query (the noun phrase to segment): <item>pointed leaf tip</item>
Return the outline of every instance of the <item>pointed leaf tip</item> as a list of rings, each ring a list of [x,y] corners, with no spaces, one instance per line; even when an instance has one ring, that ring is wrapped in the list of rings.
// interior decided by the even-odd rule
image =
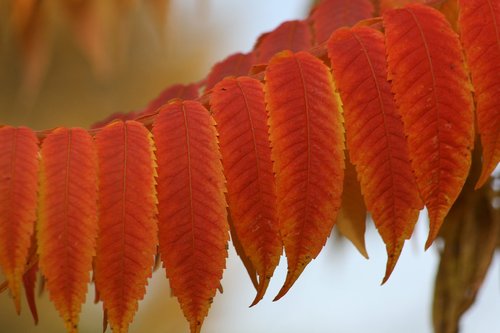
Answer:
[[[474,144],[474,119],[471,86],[465,65],[460,42],[457,35],[441,13],[430,7],[417,4],[413,4],[400,9],[386,11],[383,18],[386,36],[386,47],[388,67],[388,77],[391,81],[396,103],[402,116],[405,132],[407,136],[409,155],[419,191],[429,213],[430,229],[426,247],[430,246],[437,235],[445,217],[461,191],[471,166],[471,150]]]
[[[333,33],[328,43],[328,50],[333,72],[344,106],[344,112],[347,144],[351,161],[355,165],[367,209],[371,213],[374,223],[386,246],[388,258],[384,282],[388,279],[396,264],[405,240],[410,238],[420,210],[423,205],[418,192],[416,182],[412,172],[402,120],[397,110],[387,77],[384,37],[380,31],[366,27],[356,27],[351,29],[341,28]]]
[[[239,78],[227,78],[219,83],[213,88],[210,102],[212,111],[217,124],[222,160],[227,181],[228,192],[227,196],[236,238],[248,259],[258,275],[257,292],[253,305],[263,297],[274,271],[279,262],[283,247],[279,229],[276,207],[276,193],[267,123],[268,119],[264,101],[263,85],[257,80],[246,77]]]
[[[277,206],[281,232],[288,264],[288,274],[284,285],[276,299],[282,297],[291,287],[309,262],[318,255],[330,234],[339,209],[344,173],[344,136],[340,106],[337,102],[331,74],[328,68],[318,59],[306,52],[293,53],[288,50],[277,54],[270,61],[265,74],[265,89],[269,120],[272,155],[276,180]]]
[[[229,236],[227,218],[227,205],[225,197],[226,189],[217,138],[215,122],[208,111],[199,102],[178,100],[162,107],[152,127],[157,149],[158,167],[159,232],[160,252],[173,295],[177,297],[185,317],[189,321],[192,332],[199,332],[204,319],[207,315],[213,299],[220,284],[225,266]]]

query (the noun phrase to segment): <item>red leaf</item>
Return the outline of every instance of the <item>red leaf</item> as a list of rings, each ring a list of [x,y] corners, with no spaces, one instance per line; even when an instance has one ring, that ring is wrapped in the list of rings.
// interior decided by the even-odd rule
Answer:
[[[430,230],[426,245],[427,249],[436,237],[445,216],[461,191],[470,167],[474,135],[474,125],[471,89],[458,37],[442,14],[430,7],[414,4],[401,9],[387,11],[384,15],[388,61],[389,80],[392,80],[396,103],[401,112],[408,143],[410,157],[420,193],[428,209],[430,221]]]
[[[499,69],[500,57],[500,5],[497,1],[485,0],[481,1],[477,0],[460,1],[459,27],[473,83],[476,103],[477,122],[483,150],[483,169],[475,188],[481,187],[487,180],[500,161],[500,81]]]
[[[206,83],[206,90],[210,89],[217,83],[226,77],[231,76],[239,76],[248,74],[251,68],[255,61],[255,57],[253,52],[245,54],[241,53],[237,53],[230,56],[220,62],[215,64],[212,68],[207,78]]]
[[[96,155],[92,138],[88,132],[79,128],[70,129],[58,128],[48,135],[43,142],[41,150],[42,160],[41,164],[39,221],[37,227],[39,265],[46,280],[46,285],[51,299],[64,321],[68,332],[76,332],[82,303],[84,303],[95,251],[97,231],[97,172]]]
[[[194,99],[198,98],[199,94],[199,84],[194,83],[185,85],[183,84],[176,84],[169,87],[164,90],[160,93],[158,97],[151,101],[148,105],[143,111],[139,113],[139,116],[144,116],[156,112],[158,108],[165,104],[170,100],[175,98],[186,99]]]
[[[316,43],[319,44],[328,40],[332,32],[343,26],[351,26],[361,20],[373,17],[374,9],[372,2],[369,0],[323,0],[311,11],[310,18],[314,28]]]
[[[344,143],[342,117],[339,104],[335,99],[333,83],[330,71],[320,60],[305,52],[293,53],[285,50],[272,58],[267,68],[265,76],[266,83],[265,90],[269,113],[270,135],[277,188],[277,204],[281,231],[288,263],[288,272],[286,280],[275,300],[281,298],[291,287],[309,262],[318,255],[333,227],[340,204],[344,172]]]
[[[104,127],[114,121],[119,120],[125,121],[129,120],[133,120],[137,118],[139,115],[139,113],[134,111],[130,111],[132,112],[117,112],[112,114],[97,122],[96,122],[89,127],[92,129],[98,129],[102,127]]]
[[[102,129],[96,136],[96,143],[99,167],[99,228],[95,266],[95,282],[107,313],[109,322],[114,332],[126,332],[138,306],[138,301],[144,297],[147,280],[151,275],[157,243],[156,199],[155,194],[155,163],[151,135],[143,125],[135,121],[115,122]]]
[[[226,214],[225,187],[214,121],[207,110],[199,102],[187,101],[175,101],[162,108],[154,123],[153,131],[157,149],[158,169],[159,228],[160,250],[161,254],[173,294],[177,297],[185,316],[189,320],[192,333],[199,331],[221,280],[227,254],[228,228]]]
[[[311,30],[307,22],[305,21],[294,20],[285,22],[272,31],[264,34],[259,37],[254,48],[254,51],[256,55],[257,62],[262,63],[268,62],[271,57],[279,51],[290,50],[294,52],[309,49],[312,45],[312,37]]]
[[[0,128],[0,267],[8,283],[9,288],[14,300],[16,311],[20,313],[20,293],[21,281],[27,260],[36,217],[38,182],[38,141],[32,130],[23,127],[17,128],[6,126]]]
[[[246,77],[239,78],[228,78],[217,84],[213,89],[210,102],[212,111],[218,128],[222,160],[228,184],[228,201],[236,233],[245,253],[249,258],[259,277],[258,293],[252,305],[256,304],[263,297],[281,255],[283,246],[279,232],[279,227],[276,212],[276,193],[267,122],[268,118],[265,108],[263,86],[259,81]]]
[[[408,155],[408,150],[401,117],[397,111],[387,76],[384,37],[379,31],[366,27],[349,29],[343,28],[333,33],[328,43],[328,50],[336,83],[343,101],[347,144],[351,160],[356,167],[368,211],[371,212],[373,220],[386,245],[388,258],[384,282],[388,279],[399,257],[405,240],[410,238],[420,210],[423,206],[412,171]]]

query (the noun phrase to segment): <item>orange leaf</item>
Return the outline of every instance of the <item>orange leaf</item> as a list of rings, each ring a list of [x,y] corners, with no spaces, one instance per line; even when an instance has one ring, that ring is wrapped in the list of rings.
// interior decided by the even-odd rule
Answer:
[[[99,170],[99,228],[95,266],[95,282],[107,313],[109,322],[114,332],[126,332],[138,306],[138,301],[144,297],[147,278],[151,276],[157,244],[157,231],[155,185],[155,162],[151,135],[143,125],[135,121],[115,122],[102,129],[96,136]]]
[[[386,246],[388,258],[384,282],[388,279],[399,257],[405,240],[410,238],[419,214],[419,210],[423,207],[409,161],[408,150],[401,117],[398,113],[387,77],[384,37],[379,31],[366,27],[352,28],[342,28],[333,33],[328,43],[328,48],[335,80],[344,104],[346,138],[351,160],[356,168],[367,207]]]
[[[309,49],[312,45],[312,38],[311,29],[306,21],[293,20],[295,21],[288,21],[283,23],[271,32],[265,33],[259,37],[254,48],[257,60],[260,63],[266,63],[276,53],[283,50],[300,51]]]
[[[245,253],[255,268],[259,277],[258,293],[252,305],[256,304],[263,297],[275,269],[278,264],[282,251],[282,244],[276,212],[276,193],[267,122],[268,118],[264,101],[263,86],[258,80],[246,77],[228,78],[217,84],[213,89],[210,102],[212,112],[217,123],[223,164],[228,184],[228,201],[236,233]]]
[[[185,316],[190,323],[191,332],[199,332],[221,280],[227,254],[227,246],[229,234],[226,214],[225,184],[214,121],[207,110],[198,102],[177,100],[161,108],[153,127],[153,133],[157,147],[158,169],[159,227],[160,250],[172,291],[179,301]]]
[[[462,188],[470,168],[474,134],[473,105],[471,95],[471,87],[465,67],[463,55],[458,37],[442,14],[430,7],[414,4],[401,9],[387,11],[384,15],[388,61],[389,80],[392,80],[392,89],[395,94],[396,103],[400,110],[408,140],[409,153],[420,193],[428,209],[430,221],[430,230],[426,245],[426,249],[430,246],[437,235],[443,220]]]
[[[220,62],[215,64],[212,68],[207,78],[206,83],[206,90],[210,89],[217,83],[226,77],[231,76],[237,76],[244,75],[248,74],[251,68],[255,61],[255,57],[253,52],[245,54],[241,53],[237,53],[230,56]]]
[[[336,226],[341,235],[350,240],[357,249],[364,257],[368,259],[368,255],[365,244],[365,235],[367,211],[361,191],[360,184],[358,180],[355,168],[349,160],[346,153],[346,164],[342,197],[341,202],[342,202],[336,223]]]
[[[288,272],[286,280],[275,300],[283,297],[297,279],[309,262],[318,255],[333,227],[340,204],[344,172],[344,143],[342,117],[339,103],[335,98],[333,82],[329,69],[318,59],[306,52],[293,53],[285,50],[273,57],[268,65],[265,76],[266,83],[265,90],[269,113],[270,135],[277,188],[277,207],[283,241],[288,263]]]
[[[316,43],[319,44],[328,40],[332,32],[341,27],[346,26],[351,26],[361,20],[373,17],[374,9],[372,2],[369,0],[323,0],[311,11],[310,18],[314,28]]]
[[[17,128],[6,126],[0,128],[0,267],[6,279],[18,313],[20,312],[20,294],[21,280],[24,273],[32,238],[36,216],[38,181],[38,141],[32,130],[23,127]]]
[[[97,227],[97,172],[96,155],[92,138],[88,132],[79,128],[70,129],[58,128],[51,133],[44,139],[41,150],[40,202],[39,217],[37,228],[39,263],[40,268],[46,280],[46,285],[51,299],[64,321],[68,332],[76,332],[79,320],[81,305],[85,300],[96,245]]]
[[[483,169],[475,188],[481,187],[487,180],[500,161],[500,81],[498,65],[500,61],[500,5],[498,1],[484,0],[469,0],[465,1],[461,0],[460,5],[459,27],[472,79],[477,107],[477,122],[483,150]]]

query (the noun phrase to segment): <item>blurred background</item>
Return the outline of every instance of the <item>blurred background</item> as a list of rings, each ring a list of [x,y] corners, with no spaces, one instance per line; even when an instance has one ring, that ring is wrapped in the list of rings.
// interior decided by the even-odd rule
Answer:
[[[122,1],[74,0],[69,7],[60,6],[63,1],[24,1],[25,6],[34,6],[30,23],[22,15],[12,18],[9,0],[0,0],[0,123],[44,129],[60,126],[88,126],[112,113],[136,110],[144,106],[170,84],[195,82],[203,78],[214,63],[233,53],[250,51],[259,34],[272,29],[285,20],[305,17],[311,4],[310,0],[254,0],[250,2],[223,0],[164,0]],[[298,332],[401,332],[430,333],[433,287],[439,256],[439,242],[427,252],[423,251],[427,228],[426,218],[417,224],[414,236],[407,244],[392,276],[384,286],[380,286],[385,267],[385,247],[371,223],[367,230],[367,248],[371,259],[366,260],[346,241],[334,235],[318,258],[310,264],[288,295],[278,302],[272,302],[286,275],[286,259],[282,259],[264,300],[253,308],[247,308],[254,297],[254,290],[234,250],[230,246],[230,253],[223,281],[224,293],[217,295],[203,329],[204,333]],[[171,297],[163,269],[158,269],[150,281],[146,298],[142,302],[129,332],[188,332],[188,327],[175,298]],[[475,304],[462,320],[462,333],[492,332],[492,327],[499,327],[500,300],[498,274],[500,267],[497,254]],[[2,333],[25,332],[64,332],[64,326],[45,292],[38,300],[40,323],[35,326],[24,302],[21,317],[16,316],[12,302],[6,294],[0,295],[0,329]],[[93,304],[93,288],[89,287],[89,294],[81,316],[80,329],[82,333],[102,331],[102,306]]]

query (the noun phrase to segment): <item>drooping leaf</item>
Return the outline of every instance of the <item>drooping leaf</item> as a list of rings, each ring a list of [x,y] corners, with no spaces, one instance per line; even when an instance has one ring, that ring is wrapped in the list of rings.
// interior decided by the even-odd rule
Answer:
[[[478,130],[480,135],[483,152],[483,168],[479,179],[475,188],[481,187],[488,179],[500,160],[500,79],[499,71],[500,57],[500,2],[490,0],[460,0],[459,29],[472,79],[476,104],[476,111]]]
[[[23,276],[23,284],[25,292],[25,296],[31,313],[34,321],[35,325],[38,324],[39,319],[36,305],[35,296],[35,290],[36,286],[37,274],[39,269],[38,264],[38,259],[36,255],[37,245],[35,234],[33,234],[32,239],[31,246],[29,252],[29,258],[25,268],[25,272]]]
[[[436,283],[434,292],[433,315],[434,333],[453,333],[459,331],[461,317],[470,307],[474,302],[478,292],[490,267],[495,251],[500,230],[500,218],[495,213],[489,193],[491,190],[486,186],[474,192],[474,184],[480,171],[478,154],[464,189],[451,209],[441,233],[444,241],[444,245],[436,278]]]
[[[148,277],[151,277],[157,243],[157,231],[155,185],[155,162],[151,135],[143,125],[135,121],[117,121],[106,126],[96,136],[96,142],[99,170],[98,174],[99,184],[99,227],[95,265],[95,283],[114,333],[126,331],[137,309],[139,300],[143,298]]]
[[[347,152],[346,155],[346,163],[345,172],[341,202],[341,207],[339,211],[336,223],[336,226],[341,235],[350,240],[357,249],[364,257],[368,259],[368,255],[365,244],[365,235],[367,212],[363,196],[362,196],[360,184],[357,178],[357,174],[355,168],[349,160]]]
[[[246,254],[240,241],[236,233],[233,221],[232,220],[230,212],[228,210],[228,221],[230,233],[230,238],[236,252],[240,258],[255,289],[258,290],[259,285],[258,276],[255,268],[249,258]]]
[[[38,157],[38,140],[33,131],[25,127],[16,128],[5,126],[0,128],[0,267],[6,279],[18,313],[20,312],[20,291],[22,279],[28,257],[36,216],[39,162]]]
[[[373,17],[374,13],[374,8],[373,3],[369,0],[323,0],[315,7],[313,9],[310,15],[310,19],[314,27],[315,39],[316,44],[320,44],[328,39],[333,31],[344,26],[351,26],[361,20]]]
[[[413,4],[401,9],[387,11],[384,15],[388,61],[388,76],[392,83],[392,89],[403,120],[405,132],[408,137],[409,154],[421,196],[429,211],[430,228],[426,249],[432,244],[447,213],[459,194],[468,174],[471,162],[471,151],[474,140],[474,123],[471,87],[465,67],[463,55],[458,37],[442,14],[432,8],[417,4]]]
[[[237,53],[229,56],[225,59],[220,62],[216,63],[212,68],[207,78],[206,83],[206,90],[210,89],[217,83],[226,77],[231,76],[239,76],[248,74],[252,66],[255,62],[255,54],[252,52],[244,54],[245,53]]]
[[[258,63],[267,63],[272,56],[279,51],[290,50],[294,52],[309,49],[312,45],[312,36],[310,27],[306,21],[295,20],[284,22],[271,32],[265,33],[259,37],[254,48],[254,51],[256,55],[256,59]]]
[[[37,229],[39,265],[45,279],[50,298],[63,319],[68,332],[77,332],[81,306],[85,301],[96,244],[97,230],[97,162],[93,139],[88,132],[80,128],[57,128],[44,139],[41,150],[40,202]]]
[[[144,116],[156,112],[158,108],[165,104],[170,100],[175,98],[186,99],[196,99],[199,95],[199,85],[195,83],[190,84],[177,84],[169,87],[164,90],[160,93],[158,97],[151,101],[145,109],[139,113],[139,116]]]
[[[281,255],[283,246],[279,232],[278,219],[276,213],[276,193],[267,122],[268,118],[265,106],[263,88],[262,84],[257,80],[246,77],[227,78],[215,86],[212,91],[210,103],[212,112],[218,128],[222,160],[228,184],[228,201],[236,233],[245,253],[249,258],[259,277],[258,293],[252,305],[257,303],[263,297]]]
[[[152,129],[157,148],[158,172],[159,228],[160,251],[173,294],[177,297],[185,316],[190,323],[191,332],[199,332],[221,280],[227,255],[228,229],[226,212],[225,183],[217,140],[217,134],[214,121],[207,110],[198,102],[177,100],[162,107]]]
[[[366,27],[352,28],[342,28],[335,31],[328,42],[328,50],[332,65],[333,74],[343,102],[347,144],[351,161],[355,166],[359,177],[361,188],[367,208],[386,246],[388,258],[384,282],[388,279],[399,257],[405,240],[410,238],[419,215],[419,210],[423,208],[409,160],[408,150],[401,117],[397,111],[390,85],[387,79],[387,66],[385,54],[384,36],[379,31]]]
[[[333,227],[340,204],[344,173],[344,134],[340,104],[336,99],[331,73],[323,63],[309,53],[301,52],[294,54],[289,51],[283,51],[274,56],[269,63],[265,76],[265,87],[267,107],[269,112],[270,135],[277,188],[277,209],[280,222],[280,228],[288,263],[288,271],[286,281],[275,299],[283,297],[297,279],[308,263],[318,255]]]

